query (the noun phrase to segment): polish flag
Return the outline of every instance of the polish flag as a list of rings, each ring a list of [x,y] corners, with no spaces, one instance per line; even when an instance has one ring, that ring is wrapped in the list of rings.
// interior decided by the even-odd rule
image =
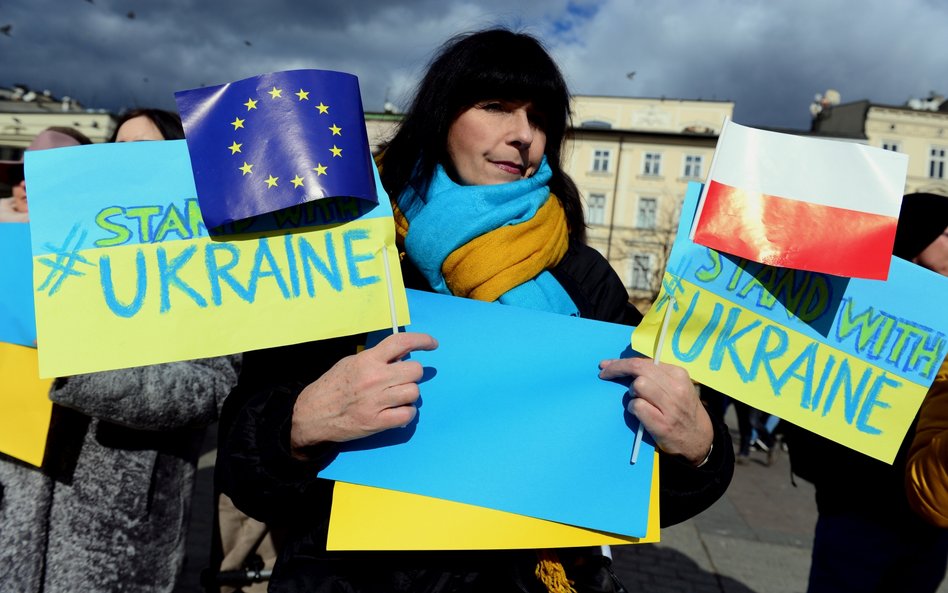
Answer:
[[[855,143],[769,132],[743,126],[727,121],[721,133],[692,231],[692,241],[720,251],[769,265],[850,277],[885,280],[887,276],[909,161],[907,155]]]

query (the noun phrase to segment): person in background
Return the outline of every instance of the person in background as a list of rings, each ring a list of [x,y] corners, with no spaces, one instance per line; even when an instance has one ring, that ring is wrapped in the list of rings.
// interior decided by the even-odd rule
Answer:
[[[884,463],[788,423],[784,432],[788,443],[792,472],[815,485],[818,516],[814,537],[808,593],[850,592],[855,593],[879,593],[893,591],[904,593],[934,593],[945,576],[948,559],[948,531],[926,523],[911,511],[906,495],[906,462],[910,445],[916,434],[915,423],[910,427],[892,464]],[[893,251],[894,255],[945,274],[945,264],[926,260],[927,247],[936,241],[940,250],[944,245],[942,235],[948,223],[948,198],[929,194],[909,194],[904,197]]]
[[[177,113],[160,109],[146,108],[138,108],[123,113],[117,122],[116,127],[109,141],[114,142],[123,142],[146,141],[159,139],[172,140],[184,138],[183,130],[180,117]]]
[[[405,282],[407,287],[629,325],[641,319],[608,261],[586,243],[579,191],[562,169],[561,152],[569,118],[569,92],[556,64],[535,38],[500,28],[452,38],[432,62],[397,133],[380,156],[381,182],[392,199]],[[378,553],[329,553],[325,547],[333,483],[319,478],[319,472],[341,443],[409,424],[415,415],[422,369],[417,361],[403,360],[410,352],[438,348],[436,336],[401,332],[359,352],[365,335],[303,344],[247,356],[239,387],[224,404],[217,470],[222,489],[248,514],[287,531],[270,583],[270,592],[373,591],[483,592],[579,590],[622,591],[601,549]],[[604,380],[634,377],[632,408],[660,448],[661,523],[670,526],[706,509],[725,491],[733,473],[733,450],[726,427],[710,420],[685,369],[641,358],[602,361],[600,375]],[[471,360],[471,372],[489,373],[475,362]]]
[[[0,590],[24,593],[94,591],[172,592],[182,566],[190,504],[199,450],[205,427],[216,420],[222,400],[236,383],[240,356],[226,356],[56,378],[49,395],[54,404],[48,440],[40,469],[0,454]],[[174,129],[137,136],[138,140],[159,140],[184,137],[180,122]],[[121,120],[116,136],[122,137],[133,117]]]
[[[27,222],[29,218],[28,212],[29,208],[27,198],[23,163],[22,159],[18,161],[0,161],[0,180],[12,187],[12,197],[0,199],[0,222]],[[80,145],[91,144],[91,140],[79,131],[69,127],[50,127],[38,134],[25,150],[40,150]]]
[[[933,384],[921,406],[917,428],[909,450],[906,471],[906,492],[909,504],[916,513],[935,526],[948,530],[948,358],[939,370]],[[909,214],[912,218],[913,234],[902,241],[911,241],[915,244],[909,251],[918,253],[911,261],[944,276],[948,276],[948,198],[931,194],[921,194],[914,200],[919,204],[907,212],[903,207],[903,217]]]

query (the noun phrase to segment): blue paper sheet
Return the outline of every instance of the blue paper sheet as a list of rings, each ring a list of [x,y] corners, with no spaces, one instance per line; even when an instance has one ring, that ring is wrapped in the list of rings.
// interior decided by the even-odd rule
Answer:
[[[630,327],[410,290],[408,295],[412,321],[409,331],[431,333],[441,344],[434,352],[416,352],[410,356],[426,367],[416,421],[403,429],[395,429],[344,445],[344,450],[320,475],[325,478],[421,494],[629,536],[645,536],[654,446],[646,441],[634,466],[629,461],[637,421],[624,411],[626,386],[598,379],[598,363],[603,359],[630,355]]]
[[[30,229],[27,223],[0,223],[0,291],[0,342],[4,342],[36,348],[36,331],[34,305],[32,290],[32,261],[30,243]]]

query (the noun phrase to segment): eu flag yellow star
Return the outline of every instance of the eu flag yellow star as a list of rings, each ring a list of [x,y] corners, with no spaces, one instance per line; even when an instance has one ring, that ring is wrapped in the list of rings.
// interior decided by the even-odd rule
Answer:
[[[313,170],[317,172],[317,176],[326,175],[327,175],[327,166],[325,166],[320,163],[318,163],[316,167]]]
[[[232,155],[236,153],[241,152],[242,143],[238,143],[234,141],[231,146],[227,147],[231,150]]]
[[[267,185],[268,188],[272,187],[277,186],[278,177],[275,177],[271,175],[269,175],[269,177],[264,181],[268,184]]]
[[[271,90],[272,91],[268,91],[272,99],[281,98],[282,89],[279,89],[274,86]]]
[[[341,128],[334,124],[329,128],[332,132],[332,135],[340,135],[341,137]]]
[[[300,101],[309,99],[309,92],[302,89],[301,89],[296,93],[295,93],[299,100]]]
[[[320,114],[327,114],[330,106],[323,104],[321,101],[320,104],[316,106],[316,109],[318,109]]]
[[[246,106],[248,111],[252,110],[257,108],[257,101],[251,98],[249,98],[247,102],[242,105]]]
[[[303,185],[303,179],[298,175],[296,175],[291,181],[291,182],[294,186],[295,187],[299,187]]]
[[[239,118],[235,118],[235,120],[230,124],[234,126],[234,130],[236,130],[239,128],[243,128],[243,125],[245,120],[243,120]]]
[[[238,168],[241,172],[242,170],[242,175],[244,175],[251,174],[253,165],[249,164],[245,161],[243,165],[243,166]]]
[[[331,149],[329,149],[332,153],[333,157],[341,157],[342,155],[342,149],[338,147],[335,144]]]

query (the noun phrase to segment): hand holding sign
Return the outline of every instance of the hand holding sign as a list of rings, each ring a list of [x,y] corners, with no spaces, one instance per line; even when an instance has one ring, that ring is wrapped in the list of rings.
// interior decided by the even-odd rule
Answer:
[[[688,372],[683,367],[663,363],[655,364],[648,358],[607,359],[600,364],[600,378],[608,380],[634,375],[630,391],[635,394],[629,405],[629,411],[639,419],[660,448],[669,454],[682,456],[697,466],[705,459],[713,441],[713,427],[707,413],[701,404]]]
[[[292,448],[298,453],[301,448],[324,442],[345,442],[365,437],[389,429],[406,425],[413,420],[416,412],[414,405],[419,396],[418,381],[422,378],[423,370],[420,362],[401,360],[415,350],[435,350],[439,344],[431,335],[419,333],[400,333],[388,337],[375,346],[339,361],[326,373],[303,390],[295,404],[290,435]]]

